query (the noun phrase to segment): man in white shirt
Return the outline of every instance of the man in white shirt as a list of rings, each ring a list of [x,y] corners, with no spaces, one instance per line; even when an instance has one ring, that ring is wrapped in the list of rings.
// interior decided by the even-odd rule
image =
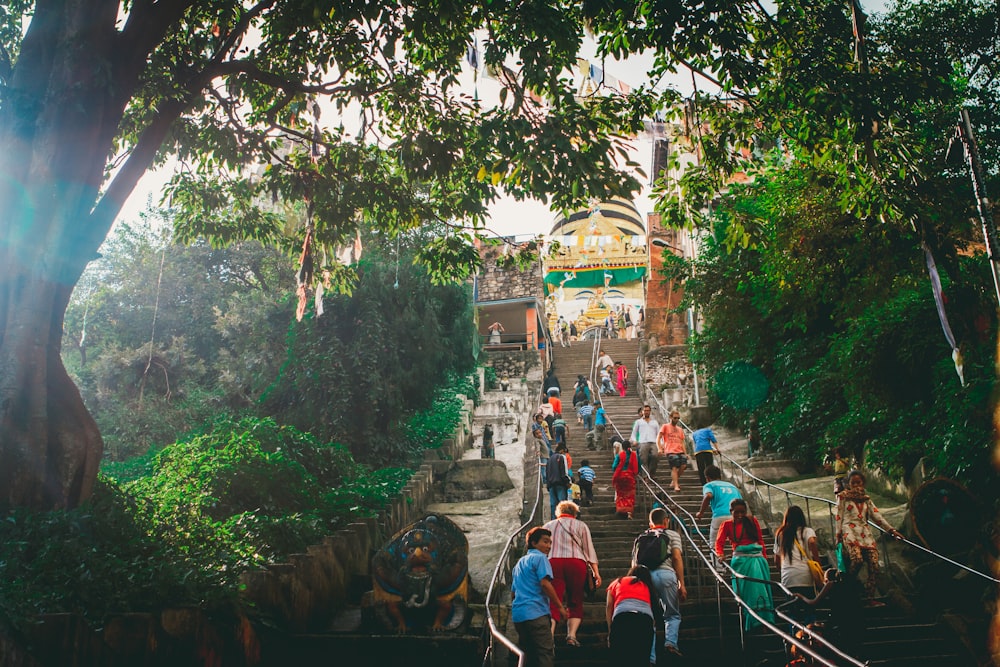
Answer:
[[[657,436],[660,426],[656,419],[651,417],[651,407],[647,404],[642,407],[642,416],[634,422],[630,439],[636,446],[638,453],[640,465],[644,467],[651,478],[655,473],[658,461],[658,454],[656,444]]]
[[[610,356],[604,351],[600,349],[599,354],[595,368],[600,369],[606,368],[614,365],[614,363]]]

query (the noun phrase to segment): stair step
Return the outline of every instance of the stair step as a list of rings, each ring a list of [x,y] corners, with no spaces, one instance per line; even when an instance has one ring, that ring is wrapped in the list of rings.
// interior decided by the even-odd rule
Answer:
[[[573,386],[578,374],[590,375],[593,345],[589,342],[554,348],[554,364],[562,389],[564,416],[567,422],[567,442],[575,470],[585,458],[596,473],[593,505],[583,508],[579,517],[589,525],[605,584],[597,591],[598,600],[584,604],[584,619],[577,636],[583,648],[566,647],[564,624],[556,629],[556,663],[569,666],[613,664],[612,656],[606,646],[607,636],[604,598],[607,583],[628,571],[633,539],[646,528],[645,515],[651,504],[641,481],[637,487],[637,506],[631,521],[616,514],[611,480],[612,452],[587,450],[585,427],[577,423],[571,403]],[[787,661],[782,641],[774,635],[758,630],[747,634],[745,647],[740,642],[738,604],[722,592],[720,620],[717,582],[701,559],[685,544],[685,582],[690,597],[681,606],[680,646],[685,660],[660,660],[660,664],[751,664],[784,665]],[[864,611],[867,628],[864,657],[874,665],[891,667],[964,664],[949,649],[949,644],[938,626],[914,622],[888,607]],[[613,359],[624,362],[629,371],[630,388],[625,398],[614,395],[601,397],[606,414],[617,429],[627,438],[642,402],[638,399],[635,362],[640,349],[635,341],[610,340],[600,343]],[[680,475],[681,492],[670,492],[671,472],[662,459],[654,477],[660,488],[654,494],[674,512],[679,507],[692,515],[700,509],[702,484],[691,456],[688,468]],[[685,515],[688,530],[696,529],[707,536],[711,520],[694,521]],[[773,535],[766,525],[764,540],[770,554]],[[771,561],[771,578],[778,581],[780,575]],[[785,597],[776,591],[775,602],[780,603]]]

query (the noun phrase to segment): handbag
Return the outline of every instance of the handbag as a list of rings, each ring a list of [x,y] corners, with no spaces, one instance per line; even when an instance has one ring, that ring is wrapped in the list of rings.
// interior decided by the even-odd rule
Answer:
[[[822,566],[818,561],[810,559],[797,539],[794,540],[796,546],[802,555],[812,576],[814,588],[822,588],[824,584],[824,574]]]
[[[590,564],[588,562],[586,567],[587,573],[584,585],[584,596],[587,601],[594,601],[597,591],[596,577]]]

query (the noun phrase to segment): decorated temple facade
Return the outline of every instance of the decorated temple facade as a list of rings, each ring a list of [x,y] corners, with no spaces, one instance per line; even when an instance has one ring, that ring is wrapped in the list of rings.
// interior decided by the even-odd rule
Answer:
[[[649,266],[646,231],[642,217],[631,202],[618,198],[608,201],[594,201],[587,207],[556,219],[550,233],[551,250],[543,261],[546,312],[551,326],[559,316],[575,323],[581,334],[589,327],[601,325],[612,310],[619,310],[624,306],[631,308],[634,318],[638,308],[644,304],[644,288]]]

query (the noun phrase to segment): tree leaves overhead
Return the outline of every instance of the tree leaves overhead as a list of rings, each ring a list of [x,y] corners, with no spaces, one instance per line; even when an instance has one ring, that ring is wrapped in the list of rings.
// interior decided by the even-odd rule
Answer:
[[[93,11],[93,29],[113,41],[105,67],[106,87],[94,102],[116,114],[110,136],[105,206],[87,205],[102,216],[95,224],[108,225],[141,173],[175,155],[183,166],[167,188],[167,199],[178,209],[181,238],[205,237],[222,244],[245,238],[293,246],[281,234],[302,237],[302,230],[280,229],[266,210],[276,202],[308,202],[306,222],[313,224],[317,245],[331,252],[366,219],[395,234],[427,224],[447,223],[480,233],[489,203],[505,190],[517,198],[538,197],[560,208],[572,208],[589,198],[633,193],[641,187],[628,162],[610,157],[652,112],[654,97],[639,87],[631,97],[576,99],[573,70],[590,15],[574,2],[461,3],[448,0],[416,0],[408,3],[319,0],[239,2],[231,0],[169,0],[123,3],[116,23],[98,24],[118,4],[101,0],[102,12]],[[35,3],[10,3],[0,17],[0,110],[22,115],[20,91],[9,87],[2,65],[6,56],[13,70],[29,71],[40,52],[19,59],[20,22]],[[503,103],[481,105],[458,88],[469,42],[484,35],[482,63],[501,75]],[[39,22],[28,36],[52,40],[47,49],[59,51],[58,30]],[[50,11],[68,16],[79,9],[79,0],[59,0]],[[447,258],[424,257],[446,271]],[[492,178],[475,178],[485,165]]]
[[[694,339],[693,352],[724,422],[741,427],[751,411],[757,416],[767,447],[803,461],[818,463],[834,446],[845,446],[868,465],[905,476],[921,456],[939,474],[958,477],[991,498],[997,481],[987,460],[991,426],[989,406],[996,379],[992,360],[996,330],[988,267],[982,253],[952,256],[944,280],[948,317],[965,357],[965,386],[959,382],[935,309],[918,239],[904,229],[844,213],[828,195],[831,176],[805,164],[766,170],[751,184],[734,188],[713,212],[713,234],[706,234],[695,261],[672,260],[664,277],[684,284],[685,300],[697,306],[704,326]],[[747,387],[761,389],[749,369],[760,369],[770,390],[762,404],[748,399]],[[928,447],[928,442],[950,441],[950,448]],[[748,244],[732,242],[741,233],[751,237]]]
[[[661,209],[671,224],[703,225],[699,210],[709,205],[735,172],[752,172],[763,165],[767,155],[758,150],[760,143],[776,141],[796,159],[810,162],[833,179],[825,183],[844,211],[863,217],[871,216],[899,227],[922,230],[957,205],[974,215],[965,173],[951,171],[944,163],[944,154],[963,106],[971,108],[986,164],[996,164],[1000,145],[995,103],[997,98],[998,14],[996,3],[986,1],[933,3],[915,0],[896,3],[886,14],[863,22],[864,50],[855,43],[850,3],[830,0],[780,2],[773,17],[747,23],[752,36],[745,58],[753,78],[735,79],[728,69],[716,70],[725,91],[743,91],[737,99],[699,98],[697,110],[703,131],[689,131],[689,138],[701,151],[701,167],[679,179],[680,196],[671,196],[674,184],[663,183]]]

